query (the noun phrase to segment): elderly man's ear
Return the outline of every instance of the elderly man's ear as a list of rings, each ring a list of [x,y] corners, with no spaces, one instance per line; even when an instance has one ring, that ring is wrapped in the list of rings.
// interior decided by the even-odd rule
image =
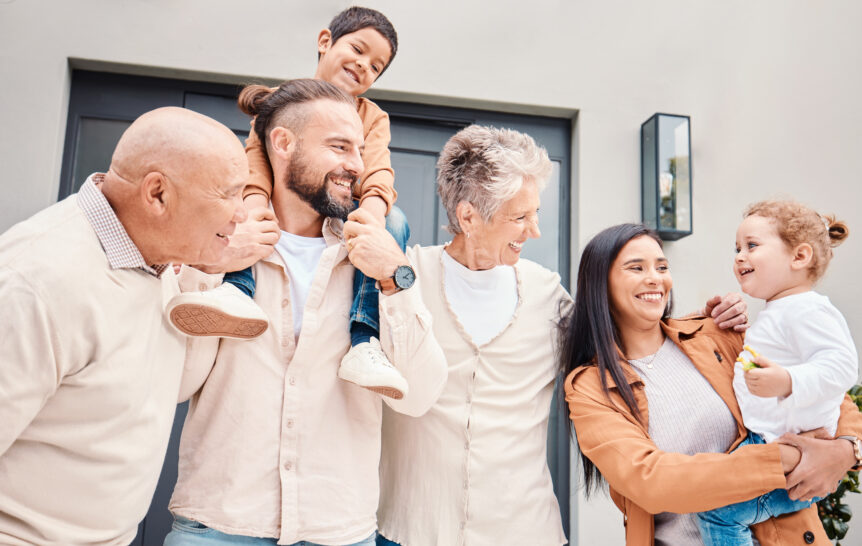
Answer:
[[[281,126],[277,126],[270,131],[269,138],[269,145],[272,154],[286,161],[290,159],[297,141],[295,134],[288,128]]]
[[[173,190],[170,186],[167,178],[160,172],[154,171],[149,173],[145,176],[140,184],[139,189],[140,195],[146,209],[151,215],[158,216],[165,214],[168,208],[168,206],[172,204]]]

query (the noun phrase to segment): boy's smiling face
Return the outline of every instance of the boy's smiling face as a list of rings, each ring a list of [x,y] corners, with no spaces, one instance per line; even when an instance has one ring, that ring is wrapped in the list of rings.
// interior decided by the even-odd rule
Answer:
[[[318,38],[318,50],[320,54],[315,78],[330,82],[354,97],[361,95],[371,86],[387,65],[391,57],[391,47],[387,39],[374,28],[367,27],[342,36],[333,44],[330,31],[326,29],[321,32]]]

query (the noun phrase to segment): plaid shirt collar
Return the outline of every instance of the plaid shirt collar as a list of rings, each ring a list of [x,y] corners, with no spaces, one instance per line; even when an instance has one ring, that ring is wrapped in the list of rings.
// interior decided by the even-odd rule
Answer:
[[[77,194],[77,203],[84,213],[94,230],[105,252],[109,264],[112,269],[141,269],[151,275],[159,278],[166,268],[168,264],[148,265],[121,223],[107,200],[101,191],[100,186],[104,179],[104,173],[96,173],[89,176]]]

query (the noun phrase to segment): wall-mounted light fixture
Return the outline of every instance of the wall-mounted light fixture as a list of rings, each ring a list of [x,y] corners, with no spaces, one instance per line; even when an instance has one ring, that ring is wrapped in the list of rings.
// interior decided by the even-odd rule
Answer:
[[[656,230],[663,240],[677,240],[692,233],[692,180],[690,136],[690,117],[686,116],[656,113],[643,123],[641,127],[642,221],[648,226]]]

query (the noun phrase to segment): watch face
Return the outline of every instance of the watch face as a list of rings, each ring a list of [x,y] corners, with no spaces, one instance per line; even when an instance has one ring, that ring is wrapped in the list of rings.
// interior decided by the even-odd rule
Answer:
[[[410,288],[415,283],[415,273],[411,266],[399,266],[396,270],[394,276],[394,283],[402,290]]]

